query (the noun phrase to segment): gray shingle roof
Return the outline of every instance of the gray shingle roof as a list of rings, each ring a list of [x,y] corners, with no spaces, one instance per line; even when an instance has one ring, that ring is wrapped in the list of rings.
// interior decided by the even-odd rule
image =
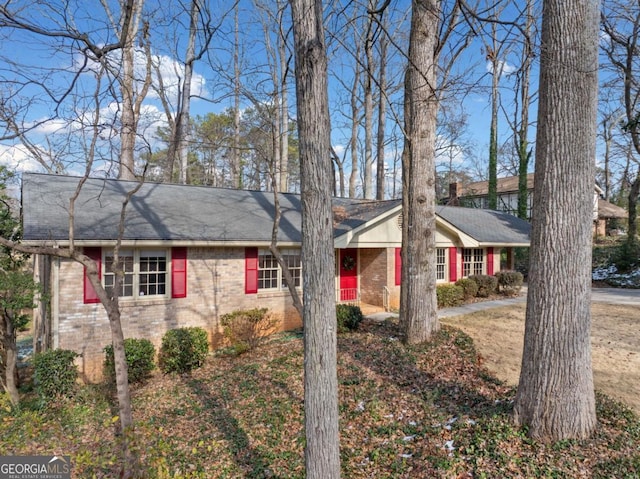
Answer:
[[[132,197],[126,210],[123,240],[192,242],[270,243],[274,212],[274,193],[242,190],[168,184],[144,183]],[[22,191],[24,239],[28,241],[68,241],[69,219],[69,200],[73,195],[81,178],[75,177],[24,173]],[[75,238],[79,241],[116,240],[123,199],[139,184],[135,182],[108,179],[87,179],[75,204]],[[494,211],[448,207],[438,207],[437,213],[443,219],[481,243],[506,244],[528,244],[529,224],[512,216]],[[334,218],[334,234],[336,238],[398,208],[402,200],[376,201],[336,198],[333,200]],[[301,239],[301,204],[299,194],[278,194],[282,215],[278,237],[279,243],[299,243]]]
[[[124,240],[218,241],[235,242],[270,242],[274,215],[274,193],[243,190],[151,183],[144,183],[132,197],[126,211]],[[68,239],[69,202],[81,178],[27,173],[23,175],[22,192],[24,239],[31,241],[64,241]],[[75,207],[75,238],[80,241],[113,240],[117,237],[122,201],[139,183],[107,179],[88,179],[83,186]],[[336,199],[336,204],[346,213],[334,224],[336,236],[357,227],[398,204],[397,201],[374,202],[359,200]],[[282,214],[278,242],[301,242],[301,204],[299,194],[279,194],[279,200]]]
[[[507,213],[492,210],[446,206],[437,206],[436,211],[437,215],[474,239],[483,244],[491,244],[528,245],[530,241],[530,223]]]

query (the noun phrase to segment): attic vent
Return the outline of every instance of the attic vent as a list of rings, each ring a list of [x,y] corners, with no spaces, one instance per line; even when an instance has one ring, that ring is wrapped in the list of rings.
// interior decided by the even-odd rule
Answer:
[[[397,217],[397,225],[400,230],[402,230],[403,224],[403,213],[400,213]]]

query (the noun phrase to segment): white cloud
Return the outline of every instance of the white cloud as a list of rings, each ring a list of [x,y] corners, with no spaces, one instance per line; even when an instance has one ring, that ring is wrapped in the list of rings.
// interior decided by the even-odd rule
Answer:
[[[343,145],[333,145],[334,152],[341,158],[343,156],[346,149],[347,148]]]
[[[185,76],[183,64],[170,56],[151,54],[152,66],[151,70],[152,85],[147,94],[147,99],[154,100],[159,99],[158,89],[163,91],[171,105],[177,105],[180,88]],[[136,79],[137,91],[141,92],[147,73],[147,56],[143,49],[135,49],[134,54],[134,75]],[[193,71],[191,83],[191,95],[207,97],[205,76]],[[120,72],[122,68],[122,55],[119,49],[108,54],[108,60],[112,70]],[[89,61],[87,70],[95,75],[101,71],[101,66],[96,62]],[[83,67],[85,59],[79,55],[74,60],[74,68],[78,70]]]
[[[15,146],[0,145],[0,164],[13,171],[21,172],[36,171],[42,171],[42,168],[38,162],[34,160],[32,156],[23,145],[13,145]]]
[[[161,78],[164,92],[173,104],[176,104],[179,92],[179,88],[183,81],[184,77],[184,65],[165,55],[154,55],[152,61],[157,67],[160,78],[155,70],[153,74],[154,87],[159,88]],[[194,71],[191,82],[191,94],[198,96],[206,96],[206,81],[204,77]],[[142,58],[136,58],[136,63],[140,62],[140,67],[144,69],[146,59],[141,52]],[[149,95],[152,98],[158,98],[158,93],[154,90],[150,90]]]
[[[506,74],[506,75],[516,72],[517,68],[505,61],[498,61],[498,70],[500,73],[500,75]],[[486,72],[493,74],[493,64],[491,61],[487,61],[486,66]]]

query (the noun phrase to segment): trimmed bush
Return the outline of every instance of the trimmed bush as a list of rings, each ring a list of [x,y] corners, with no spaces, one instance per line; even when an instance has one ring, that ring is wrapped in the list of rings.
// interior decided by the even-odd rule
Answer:
[[[277,322],[275,318],[269,313],[267,308],[257,308],[248,310],[239,310],[223,315],[220,319],[224,335],[237,355],[253,349],[259,345],[269,333],[273,331]]]
[[[463,289],[464,295],[465,300],[471,299],[476,297],[478,292],[478,284],[474,280],[467,278],[461,278],[455,282],[455,286],[459,286]]]
[[[203,328],[195,327],[185,327],[167,331],[162,339],[162,343],[159,355],[159,367],[165,373],[173,372],[184,373],[202,366],[207,356],[209,350],[207,333]]]
[[[455,284],[443,284],[436,287],[437,303],[439,308],[453,307],[462,304],[464,299],[464,291],[462,287]]]
[[[515,271],[500,271],[495,275],[497,279],[498,285],[501,292],[506,295],[515,295],[519,294],[523,284],[523,274],[519,272]]]
[[[124,342],[125,355],[128,369],[128,377],[129,383],[137,383],[142,382],[148,378],[155,367],[154,359],[155,357],[155,348],[151,341],[144,339],[126,338]],[[103,370],[105,378],[108,382],[115,382],[115,367],[113,345],[109,345],[104,348],[105,357],[103,365]]]
[[[364,317],[362,312],[359,306],[344,304],[338,304],[336,307],[337,329],[338,333],[344,333],[357,330]]]
[[[495,276],[483,275],[472,275],[468,277],[477,283],[478,289],[477,296],[484,298],[488,297],[497,291],[498,281]]]
[[[55,399],[61,397],[70,397],[75,391],[77,385],[78,371],[77,367],[74,362],[75,358],[81,356],[74,351],[62,349],[58,349],[37,353],[34,357],[34,381],[36,390],[42,399],[47,400]]]

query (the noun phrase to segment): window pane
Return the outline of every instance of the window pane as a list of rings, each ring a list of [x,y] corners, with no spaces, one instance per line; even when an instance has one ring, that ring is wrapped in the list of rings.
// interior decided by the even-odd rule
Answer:
[[[271,253],[265,250],[259,250],[259,257],[258,284],[258,289],[274,289],[278,287],[278,273],[279,271],[276,259]]]
[[[443,248],[436,248],[436,281],[446,281],[446,250]]]
[[[139,265],[139,285],[138,292],[139,296],[143,296],[164,295],[166,290],[166,252],[162,251],[148,250],[144,250],[140,252]]]
[[[463,249],[463,277],[466,277],[470,275],[478,275],[483,274],[484,264],[484,249],[480,248],[476,248],[472,249]]]
[[[119,295],[121,297],[129,297],[133,296],[133,280],[134,262],[133,251],[129,250],[120,250],[119,255],[120,267],[125,276],[122,279]],[[113,254],[106,254],[104,260],[104,275],[103,273],[105,289],[110,297],[113,295],[113,287],[115,283],[115,275],[113,271],[114,265],[114,258]]]

